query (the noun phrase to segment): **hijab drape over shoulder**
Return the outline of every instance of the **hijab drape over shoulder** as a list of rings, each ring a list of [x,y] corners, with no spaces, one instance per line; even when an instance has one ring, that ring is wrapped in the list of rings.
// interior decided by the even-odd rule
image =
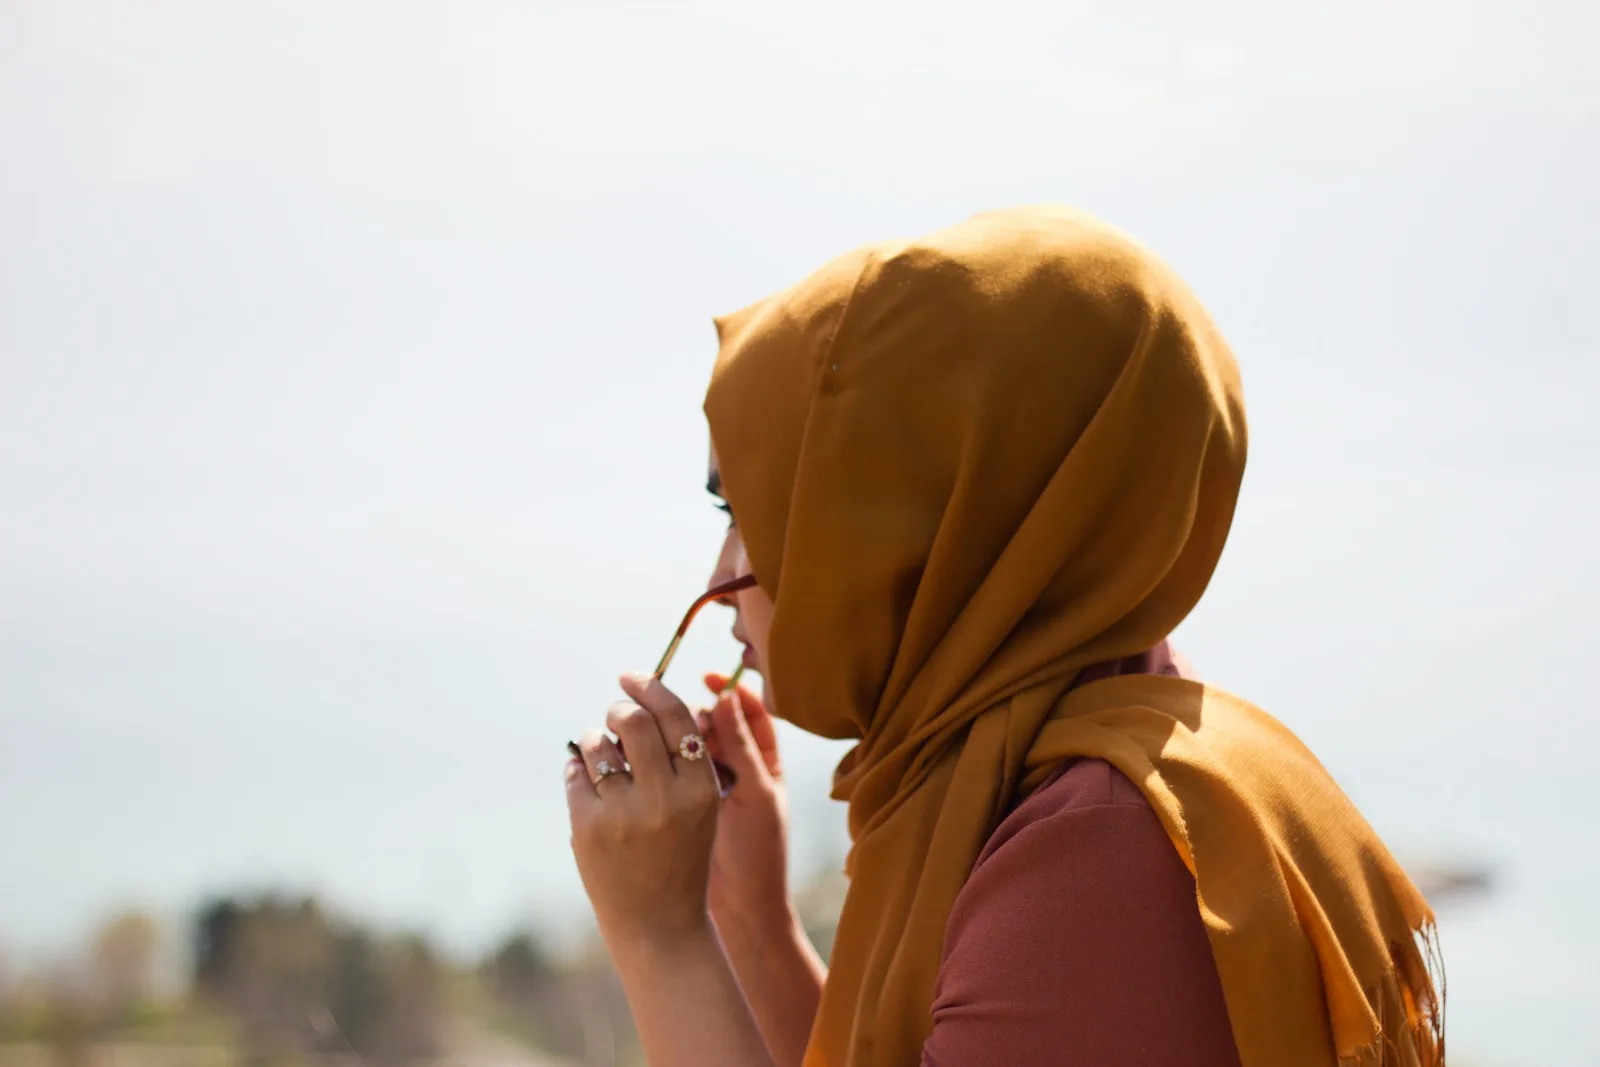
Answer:
[[[1227,346],[1193,295],[1158,259],[1121,233],[1073,211],[1034,208],[986,215],[917,241],[854,251],[793,288],[717,322],[722,345],[705,405],[724,485],[760,585],[775,599],[767,678],[779,712],[807,731],[859,741],[836,772],[835,795],[849,803],[851,882],[806,1063],[860,1067],[915,1064],[930,1027],[930,1005],[949,909],[997,821],[1069,756],[1107,759],[1142,789],[1193,876],[1244,1067],[1325,1064],[1433,1065],[1442,1062],[1442,1021],[1429,969],[1431,911],[1378,838],[1312,755],[1271,716],[1229,695],[1177,677],[1117,677],[1070,688],[1082,667],[1148,650],[1179,625],[1203,593],[1224,546],[1245,464],[1246,430],[1238,373]]]

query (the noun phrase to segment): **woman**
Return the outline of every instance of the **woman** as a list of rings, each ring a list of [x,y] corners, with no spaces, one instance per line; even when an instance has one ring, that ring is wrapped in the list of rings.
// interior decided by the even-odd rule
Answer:
[[[1441,1008],[1430,973],[1431,911],[1371,829],[1303,745],[1263,711],[1185,677],[1165,642],[1210,581],[1231,521],[1245,461],[1245,423],[1236,368],[1225,344],[1192,294],[1157,259],[1123,235],[1074,212],[1043,209],[993,213],[918,241],[855,251],[790,290],[718,322],[721,348],[707,397],[714,479],[733,517],[713,584],[752,572],[757,585],[731,595],[749,664],[763,671],[769,705],[744,688],[724,695],[701,722],[657,678],[628,675],[603,731],[586,735],[567,771],[575,856],[652,1064],[964,1065],[969,1064],[1432,1065],[1444,1062]],[[783,796],[769,713],[823,736],[857,740],[836,773],[834,796],[849,803],[851,882],[827,969],[807,946],[785,893]],[[738,776],[722,803],[706,746]]]

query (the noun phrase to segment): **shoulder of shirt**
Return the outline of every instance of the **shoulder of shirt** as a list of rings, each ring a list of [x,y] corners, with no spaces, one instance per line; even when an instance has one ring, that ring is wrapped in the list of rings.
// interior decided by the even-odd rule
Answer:
[[[1076,824],[1100,814],[1116,817],[1124,816],[1127,809],[1143,809],[1154,814],[1142,792],[1127,777],[1106,761],[1085,758],[1071,761],[1013,809],[1002,821],[990,837],[980,856],[978,863],[1019,834],[1042,823],[1063,820]]]

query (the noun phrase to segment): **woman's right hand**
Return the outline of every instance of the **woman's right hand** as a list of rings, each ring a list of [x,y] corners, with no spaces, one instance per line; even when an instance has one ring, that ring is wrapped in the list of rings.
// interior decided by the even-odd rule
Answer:
[[[773,721],[756,692],[742,685],[726,691],[728,676],[710,673],[704,681],[718,697],[713,709],[699,713],[699,725],[712,757],[733,771],[737,779],[721,805],[712,860],[709,899],[712,918],[726,935],[775,936],[789,929],[793,922],[787,883],[787,802]]]
[[[806,934],[789,897],[787,873],[787,801],[773,720],[757,693],[745,686],[723,694],[727,676],[707,675],[706,685],[720,695],[712,711],[700,713],[699,726],[712,756],[738,776],[719,808],[708,893],[711,915],[746,998],[776,1062],[784,1066],[801,1064],[815,1021],[827,970]]]

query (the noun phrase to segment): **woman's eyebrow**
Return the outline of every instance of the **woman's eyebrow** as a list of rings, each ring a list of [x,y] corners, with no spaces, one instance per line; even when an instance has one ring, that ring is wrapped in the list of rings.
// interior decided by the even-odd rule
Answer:
[[[723,496],[721,479],[718,471],[713,470],[709,473],[706,488],[711,495],[721,498]]]

